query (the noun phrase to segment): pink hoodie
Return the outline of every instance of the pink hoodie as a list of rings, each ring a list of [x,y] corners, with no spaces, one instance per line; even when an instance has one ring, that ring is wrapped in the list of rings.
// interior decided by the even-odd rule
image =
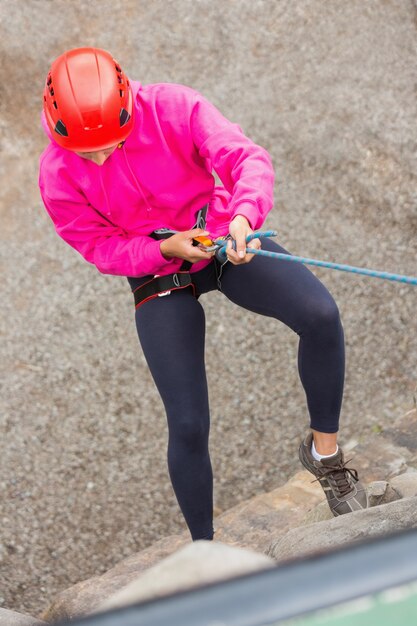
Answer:
[[[51,141],[41,156],[39,184],[43,201],[59,235],[102,273],[127,276],[164,275],[177,271],[182,263],[181,259],[165,259],[160,252],[160,242],[149,237],[150,232],[162,227],[183,231],[194,227],[196,212],[208,202],[207,229],[213,237],[227,234],[230,221],[237,214],[246,216],[253,229],[259,229],[272,206],[274,172],[269,154],[245,136],[237,125],[230,122],[209,102],[197,92],[187,87],[175,84],[154,84],[142,86],[137,81],[131,81],[135,99],[135,121],[133,130],[121,149],[116,149],[101,167],[61,147],[53,139],[43,115],[42,123]],[[216,186],[212,170],[217,173],[224,186]],[[209,262],[203,261],[194,265],[191,271],[197,271]]]

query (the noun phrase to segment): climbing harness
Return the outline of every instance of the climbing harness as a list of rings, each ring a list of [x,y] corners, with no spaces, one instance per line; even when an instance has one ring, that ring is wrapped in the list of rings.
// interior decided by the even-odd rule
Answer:
[[[161,297],[169,295],[174,291],[188,287],[192,288],[195,295],[195,288],[192,282],[190,273],[187,271],[181,271],[165,276],[156,276],[135,289],[133,292],[136,310],[141,305],[148,301],[157,297]]]
[[[189,271],[192,265],[190,261],[184,261],[178,271],[172,274],[161,276],[157,275],[150,277],[148,281],[136,288],[133,292],[136,309],[147,301],[159,297],[169,296],[173,291],[191,287],[195,296],[196,292]],[[162,228],[154,231],[149,235],[156,240],[168,239],[178,231],[166,228]],[[196,221],[193,229],[198,228],[205,229],[208,204],[200,209],[196,214]],[[194,240],[194,246],[203,245],[206,238],[201,238],[201,241]]]

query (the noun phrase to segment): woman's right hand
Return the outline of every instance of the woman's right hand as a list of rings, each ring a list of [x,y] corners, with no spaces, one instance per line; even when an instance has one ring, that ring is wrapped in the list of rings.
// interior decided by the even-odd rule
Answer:
[[[160,249],[163,256],[167,259],[175,257],[194,263],[202,260],[211,258],[214,254],[214,251],[210,252],[205,251],[204,248],[193,245],[193,238],[200,236],[209,236],[208,232],[200,228],[190,230],[176,233],[168,238],[161,241]]]

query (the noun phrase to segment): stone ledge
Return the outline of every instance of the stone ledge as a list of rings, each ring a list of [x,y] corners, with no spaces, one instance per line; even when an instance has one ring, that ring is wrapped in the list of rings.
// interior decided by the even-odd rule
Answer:
[[[203,541],[198,541],[180,548],[177,552],[151,568],[100,605],[98,611],[104,611],[163,596],[172,593],[182,591],[264,569],[274,567],[275,563],[273,559],[265,555],[215,542]]]
[[[279,562],[323,552],[362,540],[378,537],[403,530],[417,527],[417,497],[413,497],[355,512],[331,519],[292,529],[283,537],[271,543],[267,554]]]

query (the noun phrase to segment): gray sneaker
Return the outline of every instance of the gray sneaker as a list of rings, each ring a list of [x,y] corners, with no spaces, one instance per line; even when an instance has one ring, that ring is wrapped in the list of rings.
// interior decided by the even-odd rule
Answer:
[[[299,458],[304,467],[314,475],[321,485],[327,498],[329,506],[334,516],[338,516],[350,512],[368,508],[368,499],[367,492],[363,484],[359,480],[357,470],[345,467],[348,462],[344,461],[343,452],[339,446],[338,452],[335,456],[321,461],[315,460],[311,452],[311,447],[314,435],[310,433],[301,444],[299,450]]]

